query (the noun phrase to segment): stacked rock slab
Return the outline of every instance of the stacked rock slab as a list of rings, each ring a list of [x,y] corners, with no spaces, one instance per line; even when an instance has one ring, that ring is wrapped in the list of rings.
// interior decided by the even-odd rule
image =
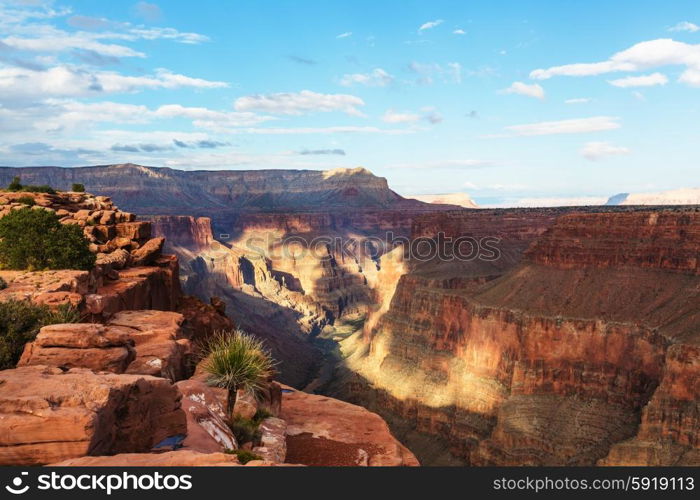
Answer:
[[[180,393],[165,379],[139,375],[117,375],[76,368],[67,371],[43,366],[29,366],[0,372],[0,465],[41,465],[87,455],[106,455],[127,452],[147,452],[160,441],[186,432],[186,418],[180,406]]]

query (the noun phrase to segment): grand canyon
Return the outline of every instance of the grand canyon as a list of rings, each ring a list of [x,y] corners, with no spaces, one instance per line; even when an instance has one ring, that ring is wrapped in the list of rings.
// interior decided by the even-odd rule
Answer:
[[[0,168],[0,185],[8,185],[16,175],[26,184],[52,186],[58,194],[33,194],[36,204],[83,228],[98,259],[94,271],[0,271],[8,286],[0,292],[0,301],[21,297],[53,308],[68,303],[82,311],[80,323],[45,326],[25,348],[16,368],[0,371],[0,464],[118,465],[123,464],[237,465],[236,456],[224,452],[238,446],[224,420],[220,391],[206,385],[192,358],[198,342],[218,329],[239,327],[262,340],[278,363],[275,378],[261,402],[239,397],[237,412],[268,411],[252,465],[576,465],[700,465],[700,210],[696,205],[643,205],[627,194],[608,205],[509,209],[479,208],[458,197],[404,198],[367,169],[186,171],[127,164],[72,168],[48,167]],[[20,193],[2,193],[2,215],[21,207]],[[176,447],[166,444],[175,435],[185,440]],[[86,193],[71,192],[74,183],[84,184]],[[57,425],[66,430],[58,438],[49,430]]]

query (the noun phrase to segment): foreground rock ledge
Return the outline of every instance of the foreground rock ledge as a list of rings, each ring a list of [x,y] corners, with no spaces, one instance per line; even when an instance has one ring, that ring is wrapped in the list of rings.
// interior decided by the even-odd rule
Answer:
[[[4,465],[42,465],[82,456],[137,452],[147,452],[156,444],[168,437],[186,433],[186,418],[180,406],[180,393],[167,380],[144,375],[118,375],[106,373],[97,374],[87,369],[76,368],[64,372],[60,369],[43,366],[28,366],[0,372],[0,462]]]
[[[285,420],[287,425],[287,462],[313,466],[419,466],[419,462],[411,452],[393,437],[385,421],[377,415],[361,407],[323,396],[312,395],[284,386],[281,418]]]

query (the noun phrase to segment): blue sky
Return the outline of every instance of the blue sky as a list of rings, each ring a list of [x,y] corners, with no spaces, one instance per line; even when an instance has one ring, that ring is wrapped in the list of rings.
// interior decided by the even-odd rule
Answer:
[[[185,169],[331,168],[363,166],[389,179],[390,185],[402,195],[466,192],[483,205],[535,205],[598,202],[617,192],[644,192],[697,186],[700,103],[700,5],[697,1],[479,2],[451,1],[189,1],[129,2],[0,0],[0,164],[71,166],[128,162]]]

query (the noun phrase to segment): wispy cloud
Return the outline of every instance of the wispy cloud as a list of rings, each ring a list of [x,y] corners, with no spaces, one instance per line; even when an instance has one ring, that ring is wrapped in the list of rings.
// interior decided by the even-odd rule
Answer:
[[[645,87],[662,85],[662,86],[667,84],[669,80],[665,75],[657,72],[649,75],[639,76],[631,76],[624,78],[608,81],[611,85],[622,88],[639,87]]]
[[[572,98],[564,101],[565,103],[570,105],[575,104],[583,104],[591,102],[593,100],[590,98]]]
[[[700,26],[693,23],[687,21],[683,21],[676,24],[668,29],[668,31],[675,32],[695,32],[700,31]]]
[[[538,84],[524,84],[526,83],[515,81],[511,86],[506,89],[500,91],[505,94],[515,94],[540,99],[545,99],[545,92],[543,88]]]
[[[466,35],[466,31],[462,29],[459,28],[454,30],[453,31],[452,33],[456,35]]]
[[[295,55],[288,55],[287,58],[292,61],[298,64],[312,66],[317,64],[317,61],[307,58]]]
[[[364,101],[356,96],[345,94],[322,94],[307,90],[295,93],[260,94],[241,97],[235,100],[234,107],[237,111],[261,111],[274,114],[293,115],[300,115],[308,113],[338,111],[354,116],[365,116],[358,108],[365,105]]]
[[[585,144],[580,153],[583,157],[591,161],[597,161],[606,157],[620,155],[625,155],[630,153],[630,151],[627,147],[616,146],[608,142],[590,142]]]
[[[612,130],[620,128],[619,118],[606,116],[597,116],[595,117],[532,123],[505,127],[505,130],[510,133],[505,135],[526,136],[536,136],[585,133]]]
[[[615,72],[636,72],[664,66],[684,66],[685,70],[681,74],[678,81],[692,86],[700,86],[700,45],[694,45],[676,41],[671,39],[658,39],[639,43],[623,51],[616,53],[609,60],[591,63],[578,63],[535,70],[530,73],[530,77],[534,79],[543,80],[558,76],[592,76]]]
[[[339,83],[343,86],[350,87],[356,85],[375,87],[383,87],[391,85],[394,81],[394,77],[382,68],[376,68],[368,73],[362,73],[346,74],[342,76]]]
[[[346,152],[342,149],[322,149],[318,150],[303,150],[298,152],[299,155],[306,156],[322,156],[326,155],[345,156]]]
[[[351,37],[353,33],[348,31],[340,34],[336,36],[337,39],[341,39]]]
[[[432,29],[440,25],[445,21],[441,19],[440,19],[435,20],[426,22],[419,27],[418,30],[419,33]]]

